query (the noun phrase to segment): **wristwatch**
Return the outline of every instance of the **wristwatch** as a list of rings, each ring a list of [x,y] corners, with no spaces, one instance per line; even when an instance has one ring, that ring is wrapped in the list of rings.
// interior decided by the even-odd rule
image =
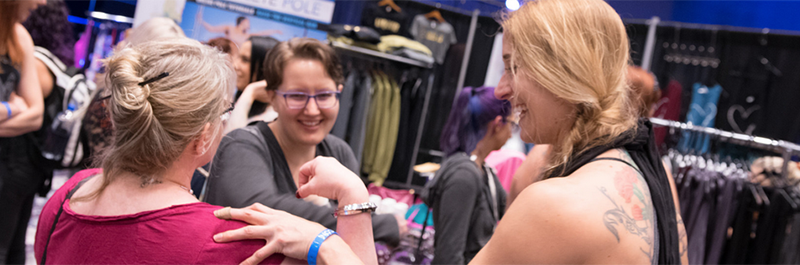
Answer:
[[[376,203],[370,202],[365,203],[347,205],[336,210],[333,214],[334,217],[343,216],[353,215],[363,213],[371,213],[375,211],[377,207]]]

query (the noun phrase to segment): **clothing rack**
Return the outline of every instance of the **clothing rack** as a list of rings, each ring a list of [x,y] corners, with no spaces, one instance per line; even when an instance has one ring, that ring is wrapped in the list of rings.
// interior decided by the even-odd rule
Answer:
[[[372,57],[376,57],[392,61],[410,65],[423,68],[429,69],[433,67],[433,63],[426,63],[391,54],[376,51],[360,47],[334,41],[330,43],[333,47],[338,49],[359,55],[364,55]]]
[[[763,28],[756,28],[709,24],[691,23],[671,21],[658,21],[657,26],[676,27],[687,29],[715,30],[719,30],[754,33],[765,33],[766,30],[769,34],[790,35],[800,35],[800,31],[786,30]],[[623,19],[623,22],[627,24],[646,24],[654,18],[659,18],[655,16],[650,19]]]
[[[784,30],[780,30],[765,28],[753,28],[732,26],[692,23],[670,21],[661,21],[658,16],[654,16],[650,19],[623,19],[624,24],[639,24],[648,26],[648,31],[641,66],[644,70],[650,70],[653,59],[653,52],[656,42],[655,34],[658,27],[668,27],[690,29],[695,29],[715,31],[727,31],[744,32],[765,34],[774,34],[783,35],[800,36],[800,31]]]
[[[716,136],[722,139],[730,139],[747,143],[754,147],[768,151],[784,151],[780,153],[788,152],[790,154],[800,154],[800,145],[789,142],[762,137],[743,134],[730,132],[708,127],[693,125],[690,123],[686,123],[656,118],[650,118],[650,120],[653,124],[663,126],[680,129],[681,130],[699,132],[707,135]]]
[[[795,154],[800,154],[800,145],[789,142],[762,137],[743,134],[730,132],[708,127],[693,125],[694,124],[667,120],[659,118],[650,118],[651,123],[656,125],[680,129],[680,130],[697,132],[712,136],[716,136],[719,139],[732,139],[734,143],[739,142],[747,143],[747,146],[756,148],[767,151],[777,152],[782,154],[784,161],[782,172],[786,174],[791,156]]]

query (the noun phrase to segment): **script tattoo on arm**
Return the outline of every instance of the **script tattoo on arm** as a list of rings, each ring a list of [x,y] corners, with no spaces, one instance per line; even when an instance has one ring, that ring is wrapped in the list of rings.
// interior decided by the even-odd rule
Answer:
[[[638,168],[635,170],[627,166],[625,168],[617,172],[614,178],[614,185],[618,195],[622,197],[624,202],[619,202],[610,196],[607,187],[599,187],[600,191],[610,200],[615,207],[605,212],[603,216],[603,221],[606,228],[614,235],[618,242],[620,241],[620,234],[619,230],[624,230],[633,235],[637,236],[647,244],[647,247],[639,248],[652,262],[654,257],[654,243],[651,234],[655,226],[655,215],[649,190],[643,177],[639,172]],[[628,161],[631,165],[635,165],[626,152],[621,152],[623,161]],[[626,209],[630,209],[629,213]]]

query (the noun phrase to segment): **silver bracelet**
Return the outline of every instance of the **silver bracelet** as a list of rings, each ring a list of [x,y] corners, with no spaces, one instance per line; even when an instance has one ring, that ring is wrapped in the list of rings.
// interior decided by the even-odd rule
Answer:
[[[365,203],[347,205],[336,210],[333,214],[334,217],[342,216],[346,216],[358,214],[363,213],[371,213],[375,211],[377,207],[376,203],[370,202]]]

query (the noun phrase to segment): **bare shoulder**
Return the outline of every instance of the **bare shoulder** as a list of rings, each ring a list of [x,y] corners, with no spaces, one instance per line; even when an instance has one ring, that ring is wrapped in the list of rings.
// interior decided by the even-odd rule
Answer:
[[[625,263],[630,262],[648,263],[653,261],[654,257],[656,237],[655,233],[656,219],[654,207],[648,185],[638,167],[625,151],[617,150],[611,150],[599,156],[597,161],[587,164],[568,177],[578,181],[588,189],[593,189],[599,192],[587,192],[590,202],[594,207],[594,213],[600,212],[600,218],[594,221],[601,223],[605,227],[595,233],[612,238],[617,248],[612,253],[615,262]]]
[[[34,46],[32,38],[27,30],[23,25],[19,23],[15,23],[14,27],[16,38],[20,46],[21,50],[27,54],[33,54]]]
[[[476,258],[479,263],[523,263],[527,264],[540,263],[595,263],[600,260],[591,258],[598,251],[605,251],[615,242],[613,237],[608,237],[602,222],[598,222],[602,217],[602,213],[594,203],[600,192],[570,178],[558,178],[536,182],[522,191],[501,221],[492,239]]]

